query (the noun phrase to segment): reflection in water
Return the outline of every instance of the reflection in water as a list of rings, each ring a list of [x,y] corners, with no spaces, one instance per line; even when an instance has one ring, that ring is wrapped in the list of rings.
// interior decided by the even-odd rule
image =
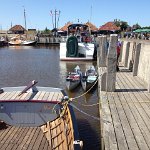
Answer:
[[[21,86],[26,84],[32,80],[37,80],[39,86],[48,86],[61,88],[65,89],[69,96],[73,98],[80,96],[77,99],[73,100],[73,104],[80,109],[85,112],[96,117],[99,117],[98,105],[91,105],[98,103],[97,88],[91,91],[84,96],[80,97],[83,93],[82,87],[78,86],[75,90],[71,92],[66,90],[65,84],[65,80],[67,72],[72,71],[75,66],[79,64],[81,71],[85,71],[90,65],[96,65],[96,62],[81,62],[79,61],[75,62],[71,62],[59,61],[59,47],[56,46],[52,47],[46,47],[42,46],[38,47],[18,46],[17,47],[11,46],[12,47],[0,48],[0,87],[11,86]],[[100,140],[99,121],[91,118],[87,116],[76,110],[75,109],[76,116],[78,123],[79,131],[81,138],[84,143],[84,150],[100,150]]]

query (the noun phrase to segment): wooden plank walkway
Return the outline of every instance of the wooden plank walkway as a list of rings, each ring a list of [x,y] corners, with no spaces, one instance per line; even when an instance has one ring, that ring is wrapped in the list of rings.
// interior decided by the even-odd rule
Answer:
[[[121,71],[117,73],[116,84],[116,91],[114,92],[100,92],[100,106],[101,128],[101,135],[102,149],[109,150],[149,150],[150,148],[150,93],[148,93],[145,85],[143,81],[140,80],[137,76],[133,77],[133,73],[128,70],[124,68],[123,67]]]

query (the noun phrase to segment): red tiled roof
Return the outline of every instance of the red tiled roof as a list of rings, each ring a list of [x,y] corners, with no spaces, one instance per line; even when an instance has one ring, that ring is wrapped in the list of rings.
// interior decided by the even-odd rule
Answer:
[[[92,31],[97,31],[98,29],[95,25],[90,22],[86,22],[88,23],[85,23],[85,25],[89,26]],[[59,29],[59,30],[63,31],[67,31],[68,26],[74,23],[71,22],[66,23],[68,24],[64,24],[66,25]]]
[[[25,31],[26,29],[20,25],[17,25],[13,26],[13,27],[8,30],[10,31]]]
[[[98,29],[101,30],[114,31],[120,30],[120,27],[118,27],[113,23],[115,22],[107,22],[107,23],[103,25]]]
[[[84,24],[87,25],[90,27],[90,30],[95,31],[99,30],[98,29],[95,25],[90,22],[88,22]]]
[[[63,31],[67,31],[68,30],[68,26],[72,24],[71,22],[68,22],[65,24],[66,25],[59,29],[59,30]]]

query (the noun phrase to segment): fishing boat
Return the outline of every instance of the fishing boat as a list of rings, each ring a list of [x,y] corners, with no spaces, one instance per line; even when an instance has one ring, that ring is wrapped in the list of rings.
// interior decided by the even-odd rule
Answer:
[[[95,54],[96,52],[95,45],[93,41],[93,39],[90,34],[90,31],[88,26],[84,24],[79,24],[79,23],[77,24],[72,24],[68,26],[68,34],[66,42],[61,42],[60,45],[60,60],[79,60],[92,60],[96,57]]]
[[[98,78],[97,73],[94,66],[90,66],[89,69],[86,70],[85,73],[82,74],[81,80],[81,84],[84,91],[86,91],[94,87],[95,84],[96,86],[97,78]]]
[[[79,66],[77,65],[74,69],[74,71],[73,72],[69,72],[66,78],[66,86],[68,90],[73,90],[80,84],[81,76],[81,71]]]
[[[69,150],[81,150],[82,141],[79,140],[79,136],[77,128],[77,125],[73,109],[69,103],[68,98],[64,91],[62,89],[49,87],[43,87],[35,86],[36,81],[32,81],[28,86],[24,87],[25,86],[17,87],[7,87],[0,89],[0,129],[1,127],[0,138],[1,140],[0,145],[1,149],[5,149],[7,146],[10,149],[14,149],[18,150],[23,149],[27,150],[31,148],[36,150],[40,149],[51,150],[49,149],[58,150],[66,149]]]

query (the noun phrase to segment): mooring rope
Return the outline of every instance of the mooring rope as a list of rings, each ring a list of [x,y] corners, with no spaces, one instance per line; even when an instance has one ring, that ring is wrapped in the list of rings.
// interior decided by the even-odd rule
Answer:
[[[82,94],[78,96],[73,98],[69,98],[70,102],[71,101],[75,99],[77,99],[84,96],[85,95],[97,84],[98,80],[99,77],[97,75],[97,80],[95,82],[92,86],[92,87]]]
[[[74,100],[73,102],[77,103],[82,106],[88,107],[92,107],[93,106],[99,105],[99,103],[89,104],[83,104],[79,102]]]
[[[71,106],[83,114],[94,119],[99,121],[101,119],[97,117],[96,117],[85,112],[77,107],[73,104],[71,104]]]

